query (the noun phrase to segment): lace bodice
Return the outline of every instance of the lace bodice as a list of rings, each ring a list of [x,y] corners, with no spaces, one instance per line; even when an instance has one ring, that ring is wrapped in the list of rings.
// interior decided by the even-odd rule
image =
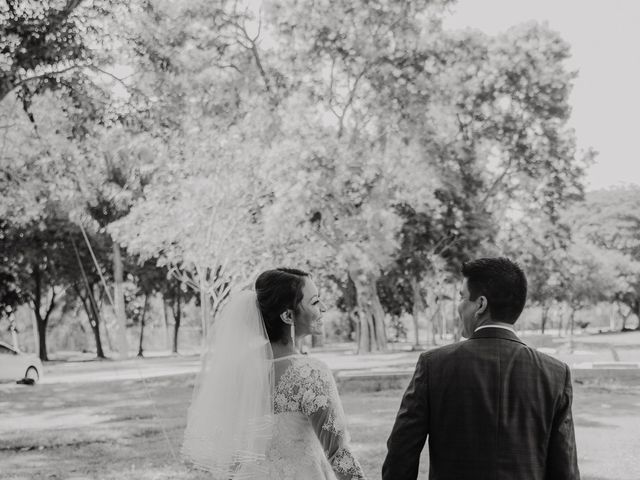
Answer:
[[[324,452],[322,464],[329,463],[331,471],[325,478],[356,480],[364,479],[362,468],[353,455],[348,445],[349,439],[346,427],[345,417],[333,376],[330,370],[322,361],[300,355],[275,360],[276,382],[275,386],[274,405],[277,426],[272,454],[272,459],[277,461],[283,455],[288,456],[302,448],[307,450],[306,456],[310,455],[309,450],[317,449],[320,454]],[[309,435],[300,434],[306,425]],[[292,462],[291,458],[283,462],[283,465]],[[297,427],[299,435],[291,431]],[[309,443],[306,447],[302,447],[305,441]]]

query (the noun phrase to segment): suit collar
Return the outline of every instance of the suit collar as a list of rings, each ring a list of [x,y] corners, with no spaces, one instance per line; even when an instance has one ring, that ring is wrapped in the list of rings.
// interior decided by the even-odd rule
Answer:
[[[469,340],[477,339],[482,338],[495,338],[509,340],[517,342],[524,344],[518,337],[515,333],[509,330],[502,328],[491,327],[487,327],[479,330],[473,333]]]

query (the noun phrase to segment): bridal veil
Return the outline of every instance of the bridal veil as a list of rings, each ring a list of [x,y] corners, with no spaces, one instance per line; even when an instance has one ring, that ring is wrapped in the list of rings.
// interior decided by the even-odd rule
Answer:
[[[195,466],[212,472],[214,477],[239,479],[252,477],[242,472],[258,472],[272,434],[273,412],[273,355],[257,302],[256,294],[252,291],[242,291],[232,296],[220,315],[215,321],[206,342],[201,371],[197,379],[192,402],[189,408],[182,453],[186,460]]]

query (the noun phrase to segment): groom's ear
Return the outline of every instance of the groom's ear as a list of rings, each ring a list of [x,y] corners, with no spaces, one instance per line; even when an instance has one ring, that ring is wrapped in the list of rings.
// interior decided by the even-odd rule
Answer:
[[[488,302],[485,296],[481,296],[478,298],[479,302],[479,307],[476,314],[480,315],[484,313],[487,309],[488,305]]]

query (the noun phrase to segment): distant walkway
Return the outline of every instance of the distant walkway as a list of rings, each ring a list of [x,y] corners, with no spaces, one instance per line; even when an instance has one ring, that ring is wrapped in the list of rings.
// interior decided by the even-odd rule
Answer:
[[[124,360],[94,360],[91,355],[72,352],[57,354],[58,361],[47,363],[42,383],[84,383],[118,381],[131,381],[173,375],[186,375],[198,373],[200,366],[199,354],[195,351],[176,356],[166,352],[148,352],[144,359],[132,358]],[[572,351],[568,346],[566,338],[539,335],[523,336],[523,340],[542,351],[554,356],[569,364],[575,372],[574,378],[592,378],[596,373],[588,370],[600,370],[607,376],[611,370],[614,376],[623,376],[630,379],[635,378],[636,372],[615,373],[619,370],[638,370],[636,376],[640,377],[640,331],[621,334],[592,335],[576,336]],[[324,361],[335,373],[340,382],[348,381],[353,382],[369,381],[368,389],[400,388],[405,385],[414,369],[421,351],[410,351],[411,345],[390,344],[390,352],[356,355],[352,344],[338,344],[311,351],[311,355]],[[616,350],[616,357],[611,354],[611,345],[624,346]],[[639,345],[634,345],[636,339]]]

